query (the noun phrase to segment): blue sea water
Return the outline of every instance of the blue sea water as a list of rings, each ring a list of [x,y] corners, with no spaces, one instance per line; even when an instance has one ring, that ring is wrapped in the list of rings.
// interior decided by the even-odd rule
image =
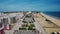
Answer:
[[[42,12],[45,13],[47,15],[54,17],[58,19],[60,19],[60,12]]]

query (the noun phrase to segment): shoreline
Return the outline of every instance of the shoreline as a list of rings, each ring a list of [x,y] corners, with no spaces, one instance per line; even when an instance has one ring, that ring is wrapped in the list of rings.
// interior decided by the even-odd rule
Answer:
[[[43,13],[44,14],[56,19],[60,20],[60,18],[52,15],[50,15]]]
[[[48,16],[57,20],[60,20],[60,18],[49,15],[48,15],[44,13],[39,13],[44,16]]]
[[[56,19],[60,20],[60,18],[54,16],[48,15],[49,16]],[[46,13],[46,15],[47,15],[47,14]]]
[[[53,17],[47,15],[43,13],[39,13],[42,15],[45,17],[47,17],[45,18],[49,20],[60,27],[60,20]]]

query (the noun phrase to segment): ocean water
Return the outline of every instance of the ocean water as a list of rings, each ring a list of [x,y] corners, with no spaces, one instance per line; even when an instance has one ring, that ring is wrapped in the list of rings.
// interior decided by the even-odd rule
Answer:
[[[54,18],[60,19],[60,12],[43,12],[43,13],[52,17],[56,17]]]

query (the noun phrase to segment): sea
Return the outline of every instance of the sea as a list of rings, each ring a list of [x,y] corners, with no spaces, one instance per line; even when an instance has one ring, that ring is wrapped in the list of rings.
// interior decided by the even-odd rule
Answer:
[[[55,18],[60,20],[60,11],[58,12],[42,12],[47,15]]]

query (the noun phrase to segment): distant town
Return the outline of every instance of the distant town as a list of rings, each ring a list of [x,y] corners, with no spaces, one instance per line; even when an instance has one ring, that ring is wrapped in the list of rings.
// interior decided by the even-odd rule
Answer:
[[[0,34],[60,34],[60,20],[47,15],[43,13],[38,11],[34,12],[35,11],[31,12],[33,11],[23,11],[19,12],[0,12]]]

